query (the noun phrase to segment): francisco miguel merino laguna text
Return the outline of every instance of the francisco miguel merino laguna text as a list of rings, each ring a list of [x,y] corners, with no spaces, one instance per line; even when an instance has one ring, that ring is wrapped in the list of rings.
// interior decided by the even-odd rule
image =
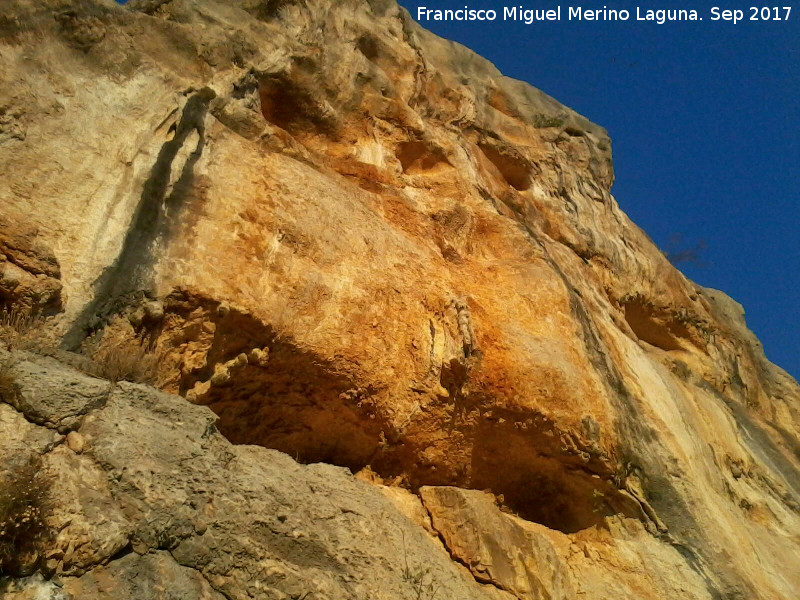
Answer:
[[[569,6],[562,12],[562,7],[558,6],[550,9],[526,9],[522,6],[503,7],[502,12],[496,10],[473,9],[466,6],[462,9],[430,9],[426,7],[417,7],[417,20],[448,21],[496,21],[500,17],[505,21],[518,21],[529,25],[537,21],[562,21],[562,15],[568,20],[585,21],[627,21],[632,19],[631,11],[624,9],[612,9],[605,6],[597,9],[586,9],[580,6]],[[703,20],[696,10],[676,9],[644,9],[637,6],[633,12],[636,21],[649,21],[661,24],[671,21],[694,21]],[[753,13],[749,20],[788,20],[791,7],[749,7]],[[731,21],[735,23],[744,19],[744,10],[722,10],[716,6],[710,9],[710,21]]]
[[[490,9],[486,10],[470,9],[467,5],[462,9],[429,9],[425,7],[418,7],[417,14],[417,20],[451,21],[496,21],[500,15],[503,21],[519,21],[529,25],[536,21],[562,21],[562,9],[560,5],[550,9],[526,9],[521,6],[503,7],[501,16],[498,11]],[[605,6],[597,9],[585,9],[580,6],[569,6],[564,12],[567,20],[598,21],[628,21],[631,17],[631,11],[624,9],[610,9]],[[636,20],[649,21],[655,21],[661,24],[669,20],[698,20],[697,10],[656,10],[648,9],[642,12],[637,6],[635,12]]]

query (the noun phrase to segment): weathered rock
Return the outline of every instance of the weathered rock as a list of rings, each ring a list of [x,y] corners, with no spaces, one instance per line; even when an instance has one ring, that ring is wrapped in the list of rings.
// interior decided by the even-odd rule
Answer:
[[[476,579],[493,583],[517,597],[526,598],[562,600],[575,597],[566,566],[559,558],[551,543],[545,535],[526,529],[498,511],[493,498],[484,493],[444,487],[423,487],[420,491],[425,506],[431,514],[433,526],[441,535],[453,557],[469,567]]]
[[[128,554],[106,566],[97,569],[79,578],[67,580],[63,586],[36,577],[16,582],[4,595],[11,600],[70,600],[80,598],[102,600],[136,600],[154,598],[162,600],[224,600],[225,596],[213,590],[201,574],[191,569],[179,566],[167,551],[159,551],[143,556]]]
[[[4,370],[5,374],[5,384],[0,386],[0,393],[3,399],[25,415],[30,421],[56,429],[64,433],[75,427],[83,415],[100,406],[106,401],[111,387],[109,382],[89,376],[69,368],[52,358],[27,354],[18,356],[14,359],[6,359]]]
[[[7,404],[0,402],[0,433],[2,433],[4,451],[8,453],[0,466],[4,470],[12,468],[35,454],[43,453],[48,449],[54,447],[61,437],[55,432],[40,428],[27,421],[24,416]]]
[[[674,571],[686,597],[785,598],[800,586],[796,556],[800,529],[800,393],[796,381],[766,360],[738,305],[720,292],[700,288],[680,274],[619,208],[611,194],[611,147],[605,131],[527,84],[505,78],[487,61],[418,27],[393,1],[156,0],[130,3],[12,0],[0,20],[0,70],[11,83],[0,91],[0,274],[0,303],[64,311],[55,325],[70,349],[79,347],[88,335],[114,349],[120,340],[151,344],[157,354],[159,384],[215,411],[220,431],[233,443],[268,446],[307,463],[328,462],[408,487],[445,486],[489,490],[520,517],[558,532],[553,547],[572,569],[586,568],[596,588],[573,576],[572,589],[589,597],[655,597],[680,593],[657,574]],[[157,442],[140,456],[108,431],[111,414],[127,427],[179,418],[168,411],[155,418],[120,413],[121,395],[147,413],[153,407],[123,385],[109,406],[68,395],[69,412],[59,415],[50,401],[12,402],[29,420],[86,436],[80,459],[99,456],[103,470],[130,469],[136,489],[155,486],[142,463],[189,471],[198,461]],[[134,493],[123,507],[134,549],[165,548],[159,540],[202,539],[184,480],[154,504]],[[485,534],[457,542],[464,557],[503,557],[502,583],[527,595],[545,584],[536,562],[488,550]],[[240,594],[260,575],[233,573],[211,560],[211,586]],[[335,578],[319,575],[318,593],[362,594]],[[279,455],[228,447],[232,466]],[[531,552],[546,552],[515,526],[497,525]],[[195,567],[210,539],[195,547],[182,542],[182,561]],[[254,511],[272,510],[235,484],[230,502],[254,503]],[[565,555],[557,540],[600,539]],[[208,427],[210,416],[196,413],[191,427]],[[317,573],[289,560],[288,573]],[[60,292],[37,292],[31,278]],[[641,575],[639,583],[619,575],[629,569]],[[228,537],[241,523],[220,525]],[[457,510],[475,519],[471,503]]]
[[[45,553],[47,560],[46,568],[57,573],[80,574],[109,560],[128,545],[132,526],[118,506],[118,500],[112,496],[107,474],[94,462],[87,458],[76,455],[68,444],[62,445],[48,454],[44,464],[46,472],[53,478],[46,501],[48,507],[47,526],[56,533]]]
[[[69,596],[64,593],[60,585],[53,581],[46,579],[39,573],[33,576],[12,581],[2,582],[0,589],[3,593],[5,598],[12,600],[71,600]]]
[[[277,451],[251,446],[233,446],[215,431],[213,412],[143,386],[123,383],[115,387],[106,404],[87,413],[78,431],[88,442],[80,457],[63,444],[42,456],[49,479],[46,522],[57,535],[41,551],[48,559],[46,572],[55,573],[55,586],[36,578],[7,583],[6,597],[62,599],[107,598],[139,600],[170,598],[416,598],[416,589],[450,598],[505,598],[502,594],[475,582],[430,534],[407,519],[374,486],[354,478],[345,469],[323,464],[303,466]],[[44,383],[62,381],[63,367],[40,373]],[[0,449],[7,453],[8,439],[0,438]]]
[[[7,215],[0,214],[0,309],[7,310],[13,308],[19,311],[40,313],[60,310],[62,306],[60,268],[57,260],[51,250],[42,244],[39,231],[26,223],[24,219],[10,220]],[[2,138],[2,128],[3,114],[0,108],[0,138]]]
[[[687,564],[678,547],[671,548],[649,535],[639,522],[631,519],[609,519],[600,527],[593,527],[571,536],[499,511],[494,498],[483,492],[447,487],[425,487],[420,490],[425,508],[429,511],[434,529],[441,536],[454,559],[468,566],[476,580],[490,582],[520,598],[550,599],[607,598],[623,599],[654,598],[714,598],[701,574]]]

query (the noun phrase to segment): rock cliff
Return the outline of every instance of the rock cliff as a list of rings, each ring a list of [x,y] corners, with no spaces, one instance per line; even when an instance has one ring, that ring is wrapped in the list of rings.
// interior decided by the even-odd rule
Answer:
[[[0,19],[0,306],[37,315],[61,344],[60,361],[17,352],[2,355],[0,419],[5,489],[21,489],[33,528],[11,541],[16,557],[2,559],[9,598],[304,598],[598,598],[787,599],[800,587],[800,387],[766,358],[733,299],[685,279],[614,201],[610,142],[605,131],[536,89],[504,76],[475,53],[423,30],[391,0],[134,0],[124,7],[105,0],[10,0]],[[93,378],[62,364],[81,362],[74,353],[150,357],[155,389]]]

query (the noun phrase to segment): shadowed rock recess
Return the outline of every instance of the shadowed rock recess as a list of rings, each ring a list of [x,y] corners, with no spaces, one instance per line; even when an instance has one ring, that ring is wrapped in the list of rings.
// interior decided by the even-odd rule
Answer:
[[[800,390],[791,377],[766,360],[736,301],[688,281],[620,210],[613,196],[610,142],[604,130],[527,84],[504,77],[479,55],[423,30],[392,0],[134,0],[122,7],[108,0],[6,0],[0,23],[0,309],[34,313],[60,347],[48,357],[0,348],[0,596],[14,600],[475,599],[791,599],[800,587]],[[98,379],[67,366],[87,363],[74,353],[139,356],[146,348],[158,388]]]

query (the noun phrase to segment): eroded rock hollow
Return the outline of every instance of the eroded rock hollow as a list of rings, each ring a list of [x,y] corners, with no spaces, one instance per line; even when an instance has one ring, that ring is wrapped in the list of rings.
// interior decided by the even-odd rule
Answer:
[[[800,388],[790,376],[766,360],[736,301],[686,279],[619,208],[614,198],[610,141],[605,130],[527,84],[503,76],[486,60],[421,28],[392,0],[134,0],[124,7],[105,0],[10,0],[0,23],[0,307],[37,315],[61,346],[54,356],[77,365],[74,352],[149,353],[154,383],[164,392],[91,378],[50,359],[14,352],[5,356],[0,382],[4,455],[22,453],[53,479],[41,522],[59,535],[32,540],[30,561],[5,568],[10,598],[434,598],[641,598],[788,599],[800,588]]]

